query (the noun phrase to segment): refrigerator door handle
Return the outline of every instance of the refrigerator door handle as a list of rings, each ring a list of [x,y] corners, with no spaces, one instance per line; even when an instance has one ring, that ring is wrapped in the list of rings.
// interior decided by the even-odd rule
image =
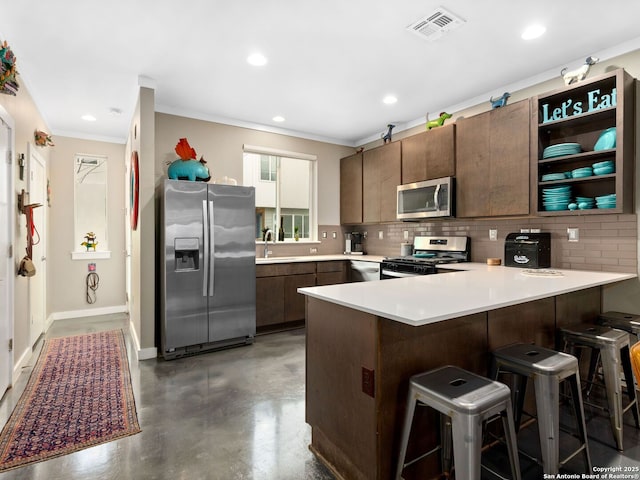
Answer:
[[[209,296],[214,296],[214,275],[215,241],[214,228],[215,224],[214,219],[214,208],[213,201],[209,200],[209,219],[210,239],[209,243],[210,265],[210,276],[209,280],[208,291]]]
[[[208,287],[209,259],[209,226],[207,210],[207,201],[203,199],[202,204],[202,212],[203,216],[202,220],[204,244],[203,249],[203,296],[207,297]]]

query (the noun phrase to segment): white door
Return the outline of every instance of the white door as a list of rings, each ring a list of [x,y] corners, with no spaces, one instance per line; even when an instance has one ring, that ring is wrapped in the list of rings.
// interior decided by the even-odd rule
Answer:
[[[47,196],[46,192],[47,186],[46,163],[33,144],[28,144],[29,172],[29,180],[28,184],[29,194],[29,204],[39,203],[41,207],[33,209],[33,220],[35,227],[32,258],[37,274],[29,279],[30,330],[31,345],[34,345],[45,329],[46,315],[46,235],[47,228],[46,223]]]
[[[13,168],[10,162],[11,154],[12,131],[8,123],[9,119],[0,106],[0,398],[10,385],[13,366],[13,361],[9,343],[13,335],[13,279],[14,275],[13,260],[11,253],[11,247],[15,217],[13,206]]]

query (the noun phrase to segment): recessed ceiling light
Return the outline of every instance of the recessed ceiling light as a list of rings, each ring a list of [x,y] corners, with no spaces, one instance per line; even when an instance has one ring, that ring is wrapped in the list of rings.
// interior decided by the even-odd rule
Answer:
[[[96,121],[96,117],[90,114],[86,114],[81,117],[84,121],[92,122]]]
[[[247,62],[251,65],[256,66],[264,66],[267,62],[267,58],[263,55],[260,53],[253,53],[247,58]]]
[[[394,104],[398,101],[397,97],[396,97],[392,95],[388,95],[383,98],[383,103],[387,104],[389,105]]]
[[[534,24],[527,27],[523,32],[521,38],[525,40],[529,40],[537,38],[541,36],[545,33],[546,29],[543,25],[538,24]]]
[[[284,122],[285,120],[285,118],[281,116],[276,116],[272,118],[273,121],[278,122]]]

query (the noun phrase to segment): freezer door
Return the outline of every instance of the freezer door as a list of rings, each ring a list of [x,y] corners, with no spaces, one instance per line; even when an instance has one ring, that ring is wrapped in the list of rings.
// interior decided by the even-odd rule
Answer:
[[[162,347],[165,353],[177,348],[208,342],[206,275],[208,260],[204,251],[206,240],[204,227],[207,216],[207,184],[172,180],[166,180],[164,186],[163,210],[164,282],[163,288]]]
[[[209,342],[244,337],[254,337],[255,330],[255,188],[224,185],[209,185],[209,197],[211,231],[210,246],[212,250],[209,281]]]

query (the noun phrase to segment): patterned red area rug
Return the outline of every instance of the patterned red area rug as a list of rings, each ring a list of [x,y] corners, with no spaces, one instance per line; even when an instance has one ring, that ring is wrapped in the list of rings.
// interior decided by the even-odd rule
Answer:
[[[131,384],[128,360],[122,330],[97,333],[45,340],[42,350],[24,392],[0,435],[0,472],[63,455],[140,432]]]

